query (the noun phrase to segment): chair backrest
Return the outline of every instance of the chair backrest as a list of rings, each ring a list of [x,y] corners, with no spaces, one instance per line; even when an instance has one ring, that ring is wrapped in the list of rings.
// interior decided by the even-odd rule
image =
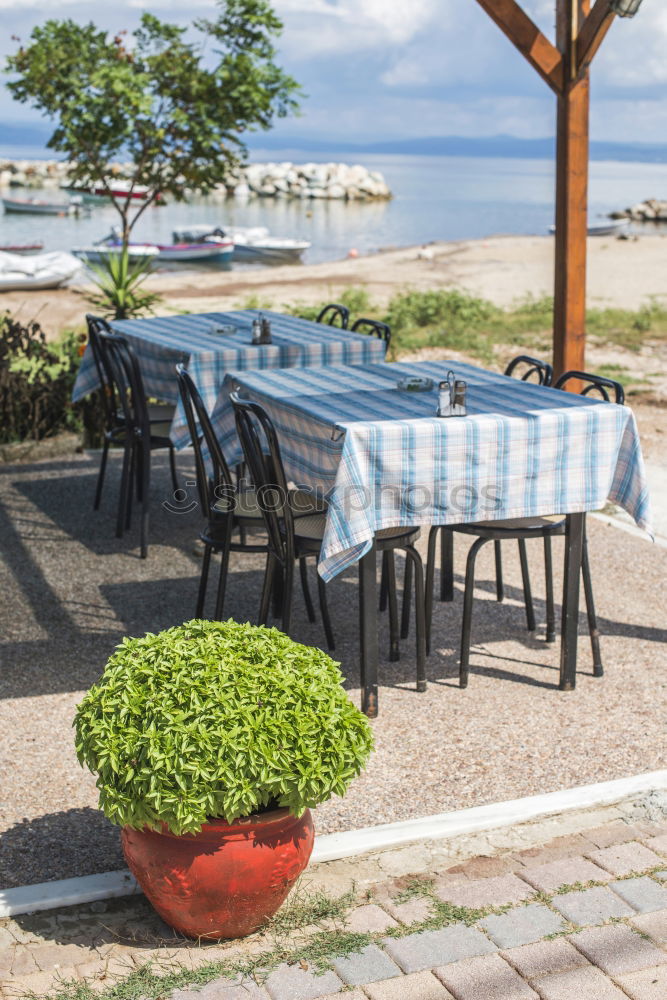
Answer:
[[[229,501],[229,512],[233,512],[233,500],[235,489],[231,474],[202,399],[194,382],[181,363],[176,368],[180,396],[183,406],[194,451],[197,488],[204,517],[210,518],[213,504],[219,503],[222,508]],[[208,474],[201,441],[205,442],[213,474]]]
[[[294,517],[289,501],[289,490],[277,436],[273,423],[264,409],[258,403],[242,399],[236,391],[229,395],[234,410],[236,425],[246,464],[257,493],[257,501],[267,530],[269,550],[285,566],[294,558]]]
[[[342,304],[332,303],[325,306],[318,315],[316,322],[327,324],[331,326],[339,326],[344,329],[348,328],[350,316],[350,310]]]
[[[113,379],[106,356],[103,352],[99,339],[99,333],[113,334],[113,330],[107,321],[102,318],[87,314],[86,319],[88,330],[88,337],[100,385],[100,396],[103,406],[106,429],[110,431],[117,427],[119,423],[117,415],[120,407],[120,402],[117,398]]]
[[[541,385],[551,386],[553,379],[553,368],[549,363],[533,357],[525,355],[520,355],[511,360],[504,372],[504,375],[519,378],[523,381],[534,381]]]
[[[364,331],[368,329],[370,333],[385,341],[388,351],[391,340],[391,332],[390,328],[387,324],[368,318],[359,318],[354,323],[352,327],[352,332]]]
[[[123,415],[124,424],[130,432],[141,435],[146,441],[150,443],[150,419],[143,381],[137,357],[125,338],[117,334],[98,331],[97,335],[104,367],[109,374],[114,393]]]
[[[597,394],[606,402],[612,401],[610,393],[614,395],[613,401],[622,406],[625,401],[624,389],[620,383],[609,378],[590,373],[573,370],[565,373],[559,377],[555,384],[555,388],[563,390],[569,381],[575,380],[582,384],[578,394],[583,395]]]

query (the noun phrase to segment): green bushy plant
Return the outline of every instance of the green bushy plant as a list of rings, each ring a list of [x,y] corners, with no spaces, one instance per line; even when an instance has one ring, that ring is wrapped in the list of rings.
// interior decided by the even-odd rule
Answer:
[[[111,822],[137,828],[166,826],[175,834],[197,832],[208,818],[222,817],[229,822],[272,805],[288,808],[295,816],[336,794],[341,796],[363,767],[372,748],[371,726],[343,691],[339,667],[321,650],[300,645],[275,629],[246,624],[195,620],[156,634],[124,639],[109,661],[100,682],[91,688],[77,709],[75,720],[77,756],[97,776],[100,806]]]
[[[6,313],[0,317],[0,443],[29,440],[37,441],[63,430],[78,428],[78,416],[71,403],[71,393],[80,362],[81,339],[74,332],[67,332],[57,341],[47,342],[45,333],[37,322],[22,323]]]
[[[103,316],[110,316],[116,319],[132,318],[153,311],[153,306],[160,301],[160,295],[142,290],[142,285],[152,272],[152,258],[130,259],[127,247],[123,247],[120,252],[108,255],[99,263],[87,262],[98,291],[87,296],[88,301],[100,311]]]

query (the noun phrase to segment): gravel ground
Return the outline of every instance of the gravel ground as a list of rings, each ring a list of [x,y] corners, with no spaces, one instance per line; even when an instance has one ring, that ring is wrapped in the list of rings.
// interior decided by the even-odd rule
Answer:
[[[316,825],[322,833],[399,820],[629,775],[665,766],[665,676],[667,631],[661,593],[667,574],[667,550],[591,520],[590,539],[606,676],[593,679],[584,614],[580,621],[581,643],[577,691],[563,694],[557,689],[559,649],[543,642],[543,626],[533,636],[526,632],[520,596],[516,546],[506,545],[507,600],[503,606],[494,602],[491,551],[480,555],[470,687],[462,692],[456,682],[465,538],[457,544],[457,595],[453,605],[436,605],[433,651],[428,663],[429,688],[425,694],[415,693],[413,640],[404,641],[400,663],[388,663],[388,622],[381,618],[380,717],[373,723],[378,747],[367,770],[345,797],[317,809]],[[105,661],[122,635],[154,631],[189,618],[193,611],[200,562],[194,544],[198,529],[198,515],[168,514],[159,504],[170,495],[165,464],[157,459],[153,477],[153,517],[148,561],[139,560],[135,526],[123,540],[115,540],[113,517],[119,464],[114,458],[101,512],[91,511],[98,456],[75,455],[70,458],[2,468],[0,475],[1,600],[0,803],[0,888],[124,867],[117,833],[97,811],[94,778],[79,768],[73,751],[71,719],[84,690],[99,677]],[[353,572],[329,586],[339,657],[353,698],[359,700],[356,577]],[[256,556],[236,557],[226,613],[241,620],[255,618],[263,565]],[[324,643],[319,624],[310,625],[297,595],[294,638],[313,644]],[[543,622],[543,582],[539,542],[531,558],[538,620]],[[178,458],[184,477],[190,461],[186,453]]]

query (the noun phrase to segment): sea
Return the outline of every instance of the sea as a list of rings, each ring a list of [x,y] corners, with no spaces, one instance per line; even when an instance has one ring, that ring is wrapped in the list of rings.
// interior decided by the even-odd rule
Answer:
[[[383,173],[394,195],[392,201],[367,203],[233,198],[223,201],[197,197],[185,203],[173,203],[149,209],[136,226],[132,238],[140,242],[170,243],[172,229],[205,222],[215,226],[266,226],[273,235],[306,239],[313,245],[303,258],[306,264],[342,259],[352,250],[362,255],[388,248],[485,237],[500,234],[546,234],[554,218],[554,165],[551,160],[472,157],[371,154],[358,157],[365,166]],[[590,166],[590,224],[602,221],[609,213],[652,197],[667,200],[667,164],[593,161]],[[46,250],[67,250],[102,239],[119,219],[113,205],[94,207],[89,214],[78,218],[0,215],[0,244],[42,241]],[[255,148],[250,159],[256,162],[350,162],[350,155],[333,150],[316,154],[293,149],[264,151]],[[48,158],[43,150],[0,148],[0,158]],[[20,198],[22,189],[12,188],[12,193]],[[659,232],[655,227],[644,228],[643,232]]]

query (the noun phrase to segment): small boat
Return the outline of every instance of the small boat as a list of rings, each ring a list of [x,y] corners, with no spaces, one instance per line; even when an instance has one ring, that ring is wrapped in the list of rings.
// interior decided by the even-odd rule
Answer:
[[[0,245],[0,253],[8,253],[24,255],[29,255],[41,252],[44,248],[44,244],[40,242],[39,243],[10,245]]]
[[[596,225],[588,225],[587,232],[587,236],[601,236],[616,235],[624,231],[629,224],[630,219],[619,219],[617,220],[612,220]],[[550,234],[554,235],[557,228],[553,225],[549,227]]]
[[[72,212],[73,208],[71,202],[49,202],[41,199],[33,198],[20,199],[16,198],[2,198],[2,202],[6,213],[36,214],[40,215],[59,216],[67,216]]]
[[[68,185],[62,185],[62,190],[82,198],[84,202],[91,204],[108,202],[110,198],[121,200],[127,199],[129,193],[131,200],[145,201],[147,197],[149,189],[141,185],[132,185],[132,181],[119,179],[112,182],[108,190],[102,185],[95,185],[91,187],[79,187]],[[158,197],[157,202],[161,203],[162,199]]]
[[[234,249],[234,244],[230,239],[218,238],[214,241],[190,242],[176,242],[168,245],[156,244],[129,244],[129,255],[131,259],[153,257],[158,263],[171,262],[182,263],[208,261],[222,261],[231,259]],[[73,253],[90,261],[100,261],[108,258],[110,254],[120,253],[122,245],[117,232],[112,232],[108,237],[90,247],[73,248]]]
[[[27,257],[16,254],[0,252],[0,291],[52,289],[58,287],[77,273],[81,267],[81,262],[70,254],[63,252],[54,252]]]
[[[111,257],[118,255],[122,249],[120,245],[93,244],[93,245],[72,248],[72,254],[87,263],[103,263]],[[157,258],[159,253],[157,247],[147,244],[130,244],[128,258],[133,261]]]
[[[215,241],[226,237],[231,238],[234,244],[233,261],[271,264],[298,263],[302,255],[311,245],[309,241],[269,236],[269,230],[263,227],[241,228],[226,228],[197,225],[181,230],[177,230],[172,233],[173,240],[197,239],[207,241]]]

